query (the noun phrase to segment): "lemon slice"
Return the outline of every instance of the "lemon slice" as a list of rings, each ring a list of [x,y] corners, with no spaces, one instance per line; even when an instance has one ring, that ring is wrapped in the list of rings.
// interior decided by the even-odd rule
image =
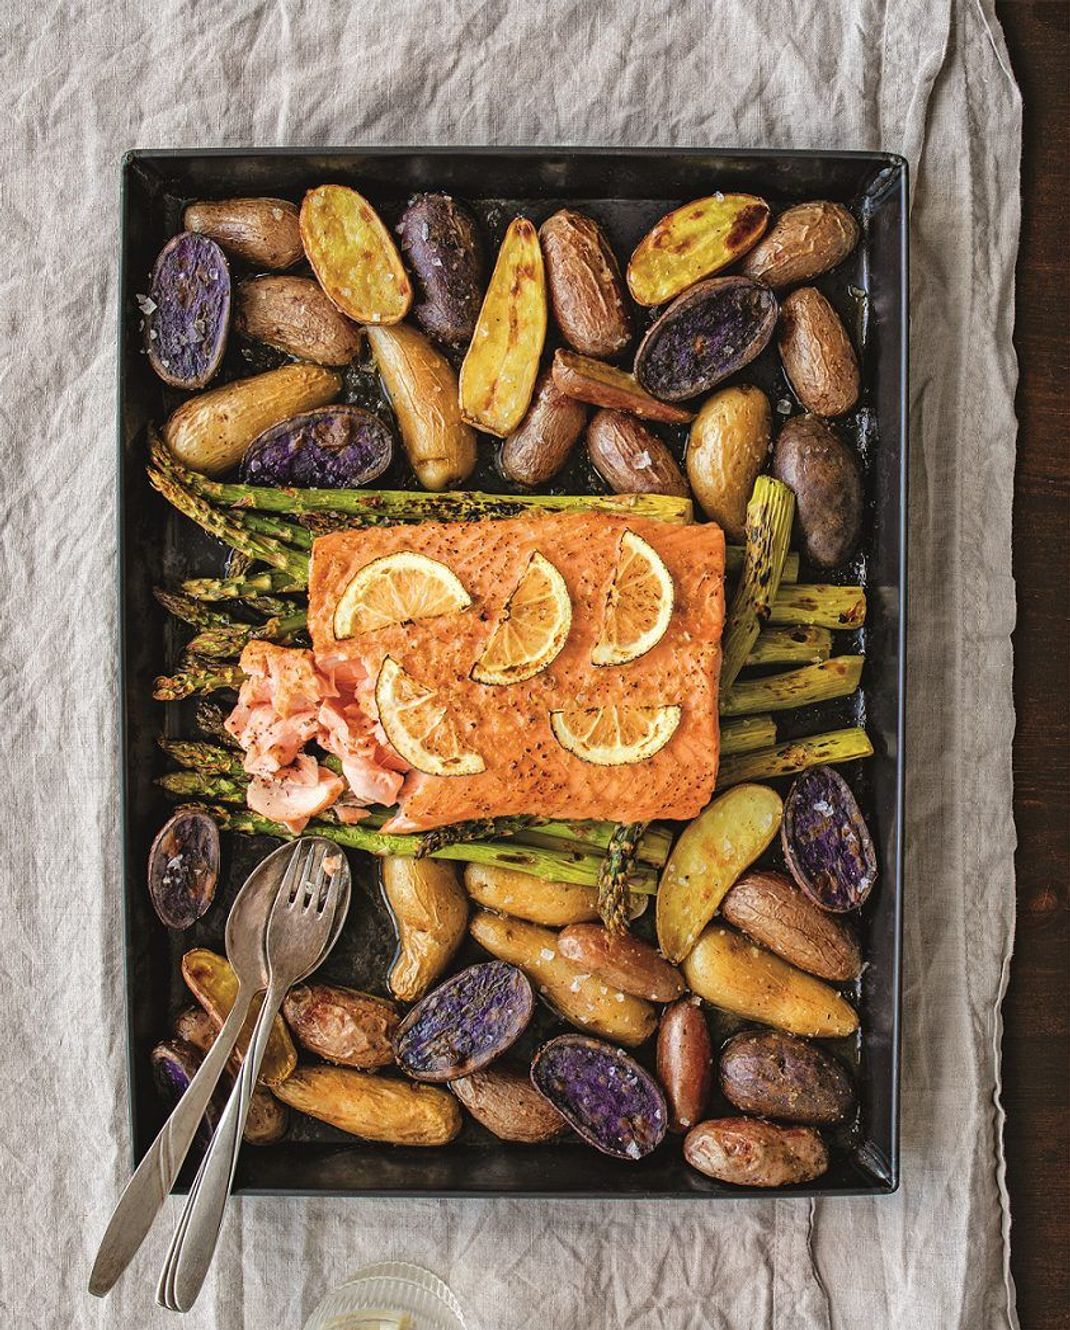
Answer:
[[[388,656],[382,664],[376,682],[375,697],[380,722],[391,745],[414,769],[426,774],[440,776],[457,776],[477,774],[485,770],[485,762],[479,754],[464,748],[454,719],[436,691],[420,683]]]
[[[594,666],[622,665],[639,658],[654,647],[667,631],[674,609],[674,587],[672,577],[660,556],[646,541],[629,530],[625,530],[620,541],[617,563],[607,597],[599,638],[591,653]]]
[[[565,581],[558,569],[536,550],[532,555],[510,596],[480,658],[472,670],[471,677],[478,682],[495,685],[506,685],[526,680],[547,667],[561,651],[571,628],[572,607]]]
[[[334,618],[334,636],[340,640],[393,625],[446,614],[466,609],[473,601],[458,578],[446,565],[419,553],[403,551],[380,557],[361,568],[348,583],[336,607]]]
[[[649,759],[668,743],[678,727],[682,712],[679,705],[639,706],[625,704],[593,708],[571,708],[550,712],[550,723],[555,738],[569,752],[586,762],[601,766],[617,766],[638,763]]]

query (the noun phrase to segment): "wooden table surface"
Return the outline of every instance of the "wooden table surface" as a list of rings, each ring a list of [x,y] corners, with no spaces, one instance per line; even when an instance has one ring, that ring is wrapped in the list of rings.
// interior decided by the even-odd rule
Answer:
[[[1008,1116],[1005,1135],[1012,1218],[1012,1266],[1023,1330],[1070,1326],[1070,1034],[1068,1030],[1068,879],[1070,875],[1070,784],[1068,780],[1070,648],[1070,446],[1068,312],[1070,106],[1068,100],[1070,5],[1060,0],[1013,0],[996,4],[1024,102],[1023,219],[1018,275],[1015,341],[1020,363],[1018,452],[1014,516],[1013,567],[1018,599],[1014,678],[1017,725],[1014,754],[1018,922],[1016,945],[1004,1015],[1004,1105]]]

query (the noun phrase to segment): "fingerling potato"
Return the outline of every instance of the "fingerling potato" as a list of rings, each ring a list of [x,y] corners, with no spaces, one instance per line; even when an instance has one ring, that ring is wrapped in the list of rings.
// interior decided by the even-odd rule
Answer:
[[[740,542],[745,540],[746,509],[757,477],[765,462],[771,441],[772,415],[768,399],[760,389],[752,385],[740,385],[721,390],[706,400],[691,426],[686,457],[686,470],[692,492],[707,516],[721,525],[727,538]]]
[[[468,915],[468,901],[452,863],[429,858],[417,859],[388,855],[381,862],[383,891],[398,932],[398,952],[388,974],[388,984],[395,997],[404,1002],[414,1002],[426,993],[445,969],[464,936]]]
[[[838,265],[856,246],[860,230],[849,210],[840,204],[827,201],[815,201],[800,204],[785,210],[746,256],[739,270],[745,275],[775,289],[808,280]]]
[[[534,1088],[526,1069],[498,1064],[474,1072],[450,1082],[450,1089],[474,1118],[483,1126],[501,1139],[520,1143],[540,1143],[559,1137],[569,1128],[561,1114]]]
[[[569,209],[560,209],[545,221],[539,231],[555,319],[565,341],[583,355],[610,358],[623,350],[631,338],[631,320],[616,259],[601,227],[588,215]]]
[[[691,1166],[708,1177],[733,1185],[771,1188],[808,1182],[822,1175],[828,1168],[828,1152],[818,1132],[808,1127],[785,1127],[749,1118],[721,1118],[701,1123],[690,1131],[684,1141],[684,1157]]]
[[[198,948],[186,952],[181,961],[182,976],[193,995],[206,1010],[217,1030],[221,1029],[237,997],[238,989],[237,977],[226,958],[206,949]],[[291,1038],[281,1017],[275,1016],[259,1076],[260,1082],[273,1088],[291,1074],[297,1063],[297,1055]],[[239,1059],[244,1059],[262,1001],[259,996],[254,999],[235,1046],[235,1053]]]
[[[182,217],[185,230],[210,237],[226,251],[251,263],[274,270],[288,269],[303,257],[298,210],[291,201],[269,197],[256,197],[196,202],[187,206]]]
[[[860,389],[860,375],[857,357],[844,325],[828,300],[816,288],[808,287],[794,291],[784,301],[779,318],[778,347],[785,372],[799,400],[808,411],[826,417],[842,415],[856,404]]]
[[[409,1146],[441,1146],[453,1140],[461,1130],[462,1116],[457,1100],[447,1091],[434,1086],[399,1080],[342,1067],[302,1066],[284,1082],[272,1089],[276,1096],[292,1108],[366,1140]]]
[[[367,1070],[389,1065],[393,1060],[392,1039],[401,1017],[392,1003],[348,987],[322,983],[307,983],[292,988],[284,1000],[283,1015],[294,1035],[303,1047],[330,1062]]]
[[[404,318],[412,303],[413,287],[389,232],[370,203],[354,189],[326,183],[307,192],[302,202],[299,217],[300,232],[305,254],[324,292],[342,313],[360,324],[395,324]]]
[[[663,217],[641,241],[631,256],[627,270],[628,285],[634,299],[640,304],[649,306],[661,304],[732,263],[754,245],[766,229],[770,213],[767,203],[754,195],[717,193],[684,205]]]

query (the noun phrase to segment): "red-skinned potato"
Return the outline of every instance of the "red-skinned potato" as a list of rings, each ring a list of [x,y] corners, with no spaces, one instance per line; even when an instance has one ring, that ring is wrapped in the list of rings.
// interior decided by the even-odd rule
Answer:
[[[503,442],[500,458],[501,471],[509,479],[522,485],[538,485],[548,480],[565,465],[586,421],[587,410],[584,404],[563,394],[554,383],[551,370],[546,369],[540,375],[528,410],[516,431]]]
[[[690,995],[665,1008],[659,1024],[656,1053],[658,1077],[665,1091],[670,1110],[670,1131],[686,1132],[700,1120],[709,1100],[713,1071],[713,1050],[705,1015],[697,998]]]
[[[693,1168],[711,1178],[734,1185],[770,1188],[809,1182],[822,1175],[828,1168],[828,1152],[818,1132],[810,1127],[783,1127],[749,1117],[708,1120],[691,1129],[684,1141],[684,1157]]]
[[[577,351],[588,356],[610,358],[622,351],[631,339],[631,321],[619,268],[606,236],[593,218],[571,209],[561,209],[545,221],[539,231],[555,318],[564,340]]]
[[[230,254],[262,267],[277,270],[289,268],[303,257],[297,208],[291,201],[267,197],[254,197],[194,202],[185,209],[183,223],[186,230],[210,237]]]

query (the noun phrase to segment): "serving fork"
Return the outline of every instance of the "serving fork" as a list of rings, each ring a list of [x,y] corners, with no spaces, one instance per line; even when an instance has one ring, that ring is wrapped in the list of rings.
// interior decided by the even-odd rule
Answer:
[[[349,866],[337,847],[320,837],[300,842],[288,864],[267,923],[264,945],[268,976],[267,989],[241,1070],[190,1192],[165,1262],[157,1291],[158,1304],[172,1310],[189,1311],[200,1292],[217,1243],[233,1181],[245,1122],[274,1021],[288,990],[321,961],[337,935],[337,915],[344,916],[349,894]]]

